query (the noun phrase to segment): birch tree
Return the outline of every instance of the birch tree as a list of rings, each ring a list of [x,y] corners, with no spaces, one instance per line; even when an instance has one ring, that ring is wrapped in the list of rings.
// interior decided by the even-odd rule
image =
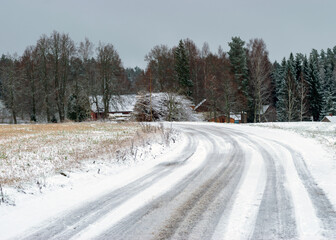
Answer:
[[[261,120],[263,105],[270,104],[270,98],[271,90],[270,92],[271,82],[270,78],[271,68],[271,64],[268,58],[268,52],[266,49],[266,45],[262,39],[251,39],[248,45],[248,59],[250,74],[250,79],[249,83],[253,107],[254,122],[261,122]]]

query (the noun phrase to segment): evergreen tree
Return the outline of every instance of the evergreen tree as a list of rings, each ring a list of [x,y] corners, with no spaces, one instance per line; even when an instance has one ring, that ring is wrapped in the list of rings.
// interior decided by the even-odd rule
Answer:
[[[238,98],[237,106],[240,110],[247,111],[248,101],[249,101],[248,92],[248,70],[246,49],[244,48],[245,42],[238,37],[233,37],[231,42],[227,44],[229,44],[230,49],[228,53],[232,68],[233,75],[238,88],[237,98]]]
[[[327,49],[327,54],[324,60],[323,65],[324,63],[323,70],[324,70],[323,91],[322,98],[323,100],[322,115],[326,115],[333,114],[333,116],[336,112],[336,91],[335,84],[334,69],[335,71],[334,55],[331,49]]]
[[[300,120],[310,120],[311,112],[310,114],[309,108],[310,110],[309,95],[309,86],[310,72],[308,60],[306,56],[304,56],[302,62],[301,73],[299,81],[299,89],[300,109]]]
[[[186,51],[184,44],[182,40],[180,40],[179,44],[175,51],[175,67],[176,77],[180,87],[181,91],[186,95],[190,97],[192,95],[192,91],[193,83],[190,78],[189,64]]]
[[[295,64],[297,87],[297,96],[298,102],[299,104],[297,109],[298,111],[298,120],[303,121],[308,119],[307,113],[308,115],[308,84],[306,79],[304,76],[304,64],[308,65],[307,64],[308,62],[306,57],[301,54],[297,54],[295,58]]]
[[[293,54],[290,54],[288,61],[284,58],[280,66],[277,67],[275,71],[274,76],[276,79],[276,95],[277,101],[276,105],[277,113],[277,117],[278,121],[293,121],[298,120],[299,116],[299,112],[300,108],[299,109],[298,88],[298,84],[297,75],[299,72],[298,68],[300,67],[300,60],[295,60]]]
[[[286,96],[285,85],[285,77],[287,66],[287,62],[285,58],[282,61],[281,65],[278,65],[275,69],[274,78],[275,76],[276,88],[276,100],[277,98],[276,105],[277,117],[278,121],[285,121],[286,119],[286,102],[285,104],[286,99],[285,94]]]
[[[309,63],[309,67],[310,71],[309,76],[309,92],[308,97],[310,104],[310,111],[313,117],[313,121],[317,121],[320,119],[322,107],[322,99],[321,92],[319,67],[318,58],[318,54],[316,50],[313,50],[311,54],[310,53]]]
[[[86,105],[83,100],[79,100],[79,98],[77,95],[73,94],[72,94],[69,99],[67,109],[67,115],[68,119],[78,122],[81,122],[85,120],[89,117],[89,111],[87,108],[89,105],[87,100]]]

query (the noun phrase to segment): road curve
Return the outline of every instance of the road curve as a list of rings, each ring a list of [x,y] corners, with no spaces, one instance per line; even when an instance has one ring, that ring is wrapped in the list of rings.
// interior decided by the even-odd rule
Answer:
[[[91,202],[85,204],[30,231],[18,239],[215,239],[336,239],[336,215],[335,208],[314,181],[301,155],[291,147],[276,141],[263,138],[220,125],[208,124],[181,124],[173,125],[186,135],[188,143],[183,151],[166,162],[159,164],[144,176]],[[154,189],[161,193],[151,197],[147,196]],[[137,208],[133,206],[140,202]],[[117,215],[124,212],[128,214]]]

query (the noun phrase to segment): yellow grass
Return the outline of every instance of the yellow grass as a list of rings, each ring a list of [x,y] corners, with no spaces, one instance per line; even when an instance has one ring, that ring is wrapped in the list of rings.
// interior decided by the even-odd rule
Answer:
[[[68,171],[74,168],[80,167],[82,162],[88,160],[102,159],[108,161],[116,157],[118,150],[128,147],[132,144],[142,142],[151,137],[156,131],[155,127],[149,131],[137,123],[116,123],[89,122],[85,123],[40,124],[28,125],[0,125],[0,184],[7,185],[16,185],[62,171]]]

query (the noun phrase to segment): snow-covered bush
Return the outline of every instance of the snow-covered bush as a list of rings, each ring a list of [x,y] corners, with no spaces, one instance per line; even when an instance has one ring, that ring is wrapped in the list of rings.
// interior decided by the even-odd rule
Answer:
[[[146,93],[141,93],[137,96],[137,100],[135,105],[133,115],[136,121],[203,121],[202,116],[201,116],[192,110],[191,106],[194,105],[191,101],[184,96],[178,95],[174,93],[152,93],[154,94]]]

